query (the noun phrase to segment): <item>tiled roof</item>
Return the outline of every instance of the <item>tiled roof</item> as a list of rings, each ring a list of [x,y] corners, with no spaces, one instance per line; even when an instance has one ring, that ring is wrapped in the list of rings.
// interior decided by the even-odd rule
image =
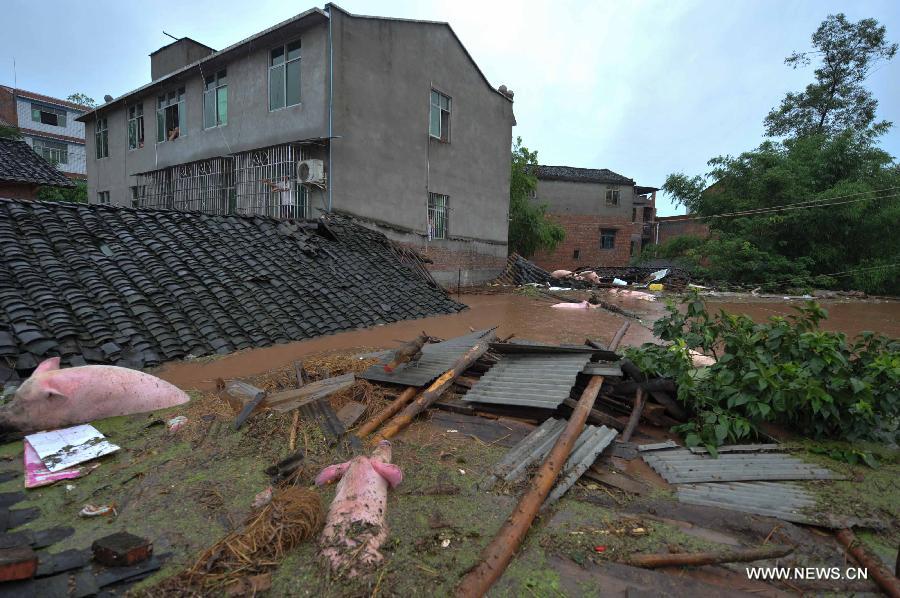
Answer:
[[[320,222],[290,223],[262,217],[220,216],[184,212],[0,199],[0,383],[26,375],[44,358],[60,354],[65,364],[106,363],[142,368],[191,355],[200,356],[293,341],[354,328],[457,311],[465,307],[451,300],[439,286],[400,262],[390,240],[343,217],[330,216]]]
[[[34,151],[25,141],[0,138],[0,181],[6,181],[70,187],[74,184],[57,169]]]
[[[16,95],[25,99],[34,100],[50,104],[66,107],[76,111],[84,112],[92,110],[91,106],[82,105],[65,100],[37,93],[21,89],[8,88]]]
[[[563,166],[538,165],[535,170],[535,174],[538,179],[593,183],[605,183],[627,185],[633,185],[635,182],[631,179],[607,169],[592,169]]]

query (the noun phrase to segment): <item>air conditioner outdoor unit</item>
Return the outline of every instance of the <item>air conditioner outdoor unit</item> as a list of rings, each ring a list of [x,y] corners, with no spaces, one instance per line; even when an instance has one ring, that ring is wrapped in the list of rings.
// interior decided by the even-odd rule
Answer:
[[[297,166],[297,175],[300,182],[306,184],[324,185],[326,181],[323,161],[318,159],[309,159],[300,161]]]

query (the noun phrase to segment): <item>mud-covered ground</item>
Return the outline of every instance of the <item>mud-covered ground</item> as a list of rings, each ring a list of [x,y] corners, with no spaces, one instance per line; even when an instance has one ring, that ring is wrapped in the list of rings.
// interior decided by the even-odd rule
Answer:
[[[123,450],[101,460],[103,464],[88,476],[28,492],[28,499],[14,508],[39,507],[42,516],[24,527],[31,530],[63,525],[75,527],[75,534],[50,547],[51,552],[88,547],[94,539],[122,529],[152,539],[157,554],[170,554],[163,569],[139,585],[153,595],[153,586],[191,564],[198,553],[238,526],[251,511],[253,497],[270,483],[263,469],[288,454],[292,414],[255,416],[239,431],[232,430],[233,412],[212,393],[196,391],[190,404],[164,412],[109,419],[94,424]],[[793,566],[845,566],[844,553],[828,530],[798,526],[777,520],[679,504],[663,481],[638,461],[612,463],[651,481],[652,492],[638,498],[584,479],[535,523],[516,559],[492,591],[493,596],[624,595],[629,588],[657,594],[741,595],[742,590],[757,596],[800,591],[874,591],[871,582],[792,582],[776,586],[748,580],[742,565],[651,572],[615,563],[633,553],[704,550],[771,543],[795,545],[796,551],[780,563]],[[395,440],[393,461],[403,469],[406,480],[388,496],[388,539],[383,548],[386,562],[371,575],[352,581],[329,576],[319,562],[315,541],[291,551],[273,571],[270,596],[448,595],[512,510],[522,486],[498,486],[491,492],[478,491],[476,484],[505,452],[502,432],[480,439],[461,426],[450,427],[433,413],[417,422]],[[858,532],[863,541],[892,565],[899,539],[900,469],[896,454],[879,451],[881,467],[850,466],[808,451],[808,445],[796,444],[799,453],[849,476],[848,482],[808,483],[830,512],[876,518],[886,526],[880,531]],[[315,424],[300,421],[295,443],[308,455],[297,483],[307,486],[322,467],[349,458],[347,446],[329,446]],[[370,362],[348,353],[307,356],[304,363],[317,377],[361,368]],[[383,388],[360,382],[331,400],[335,408],[351,398],[366,403],[372,413],[393,396]],[[282,368],[249,379],[271,390],[292,386],[292,368]],[[78,511],[86,504],[116,504],[116,518],[79,519]],[[184,413],[190,424],[173,434],[155,421]],[[21,463],[21,442],[3,446],[0,455],[11,457],[8,468]],[[0,485],[0,492],[22,489],[20,477]],[[334,486],[320,490],[326,506],[333,497]],[[642,432],[664,437],[664,431],[643,428]]]

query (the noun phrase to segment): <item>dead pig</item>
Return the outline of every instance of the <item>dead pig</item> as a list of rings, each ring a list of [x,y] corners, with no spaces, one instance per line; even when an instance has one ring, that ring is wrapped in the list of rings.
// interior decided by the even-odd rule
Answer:
[[[353,577],[384,560],[379,548],[387,536],[385,517],[387,493],[388,487],[395,488],[402,480],[402,470],[391,462],[391,443],[383,439],[369,456],[360,455],[348,462],[327,467],[316,477],[315,484],[320,485],[340,479],[336,495],[330,507],[320,541],[322,555],[332,570]]]
[[[8,434],[24,434],[89,422],[104,418],[158,410],[185,403],[189,400],[188,395],[176,387],[154,376],[122,367],[99,365],[83,366],[59,369],[60,357],[54,357],[41,363],[16,392],[12,400],[0,410],[0,432]]]

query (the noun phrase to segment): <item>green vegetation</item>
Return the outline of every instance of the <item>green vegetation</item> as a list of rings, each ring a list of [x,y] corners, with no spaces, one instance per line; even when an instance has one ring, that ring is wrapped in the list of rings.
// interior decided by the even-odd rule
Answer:
[[[72,94],[67,97],[67,101],[92,108],[96,108],[97,104],[95,100],[89,96],[83,93],[77,92]]]
[[[37,193],[38,199],[45,201],[68,202],[88,204],[87,191],[87,183],[83,180],[77,180],[74,188],[68,188],[44,186],[40,187]]]
[[[553,249],[561,243],[565,236],[565,229],[547,218],[547,204],[537,204],[531,201],[531,194],[536,189],[537,179],[533,172],[538,163],[536,151],[530,151],[522,145],[522,138],[518,137],[512,151],[510,190],[510,216],[508,238],[510,249],[526,257],[530,257],[539,249]]]
[[[706,219],[713,233],[709,240],[674,241],[652,251],[648,256],[674,258],[699,268],[699,275],[711,279],[750,284],[768,283],[773,286],[820,286],[857,289],[872,293],[900,294],[900,278],[897,274],[900,239],[891,232],[900,215],[900,165],[876,144],[892,123],[876,120],[877,101],[863,83],[877,63],[894,58],[898,45],[886,42],[886,29],[871,18],[849,23],[843,14],[829,16],[812,36],[813,51],[790,55],[785,62],[795,68],[819,59],[813,82],[801,92],[786,94],[784,101],[765,118],[766,133],[771,137],[753,150],[734,156],[720,156],[709,160],[710,172],[704,177],[675,173],[667,177],[663,189],[696,216],[729,215]]]
[[[777,422],[812,438],[863,439],[896,443],[900,429],[900,341],[866,332],[850,342],[844,334],[819,330],[819,324],[828,314],[813,301],[797,309],[797,315],[771,318],[766,323],[756,324],[746,315],[710,314],[697,294],[686,299],[683,311],[671,302],[667,307],[669,314],[654,324],[655,335],[672,344],[665,346],[649,344],[626,351],[630,359],[648,375],[670,377],[678,384],[678,399],[694,412],[693,420],[676,428],[689,446],[705,445],[710,451],[727,442],[738,442],[755,437],[762,422]],[[708,368],[694,369],[689,354],[691,350],[714,356],[718,361]],[[874,466],[875,461],[868,453],[828,455],[851,461],[858,459]]]

